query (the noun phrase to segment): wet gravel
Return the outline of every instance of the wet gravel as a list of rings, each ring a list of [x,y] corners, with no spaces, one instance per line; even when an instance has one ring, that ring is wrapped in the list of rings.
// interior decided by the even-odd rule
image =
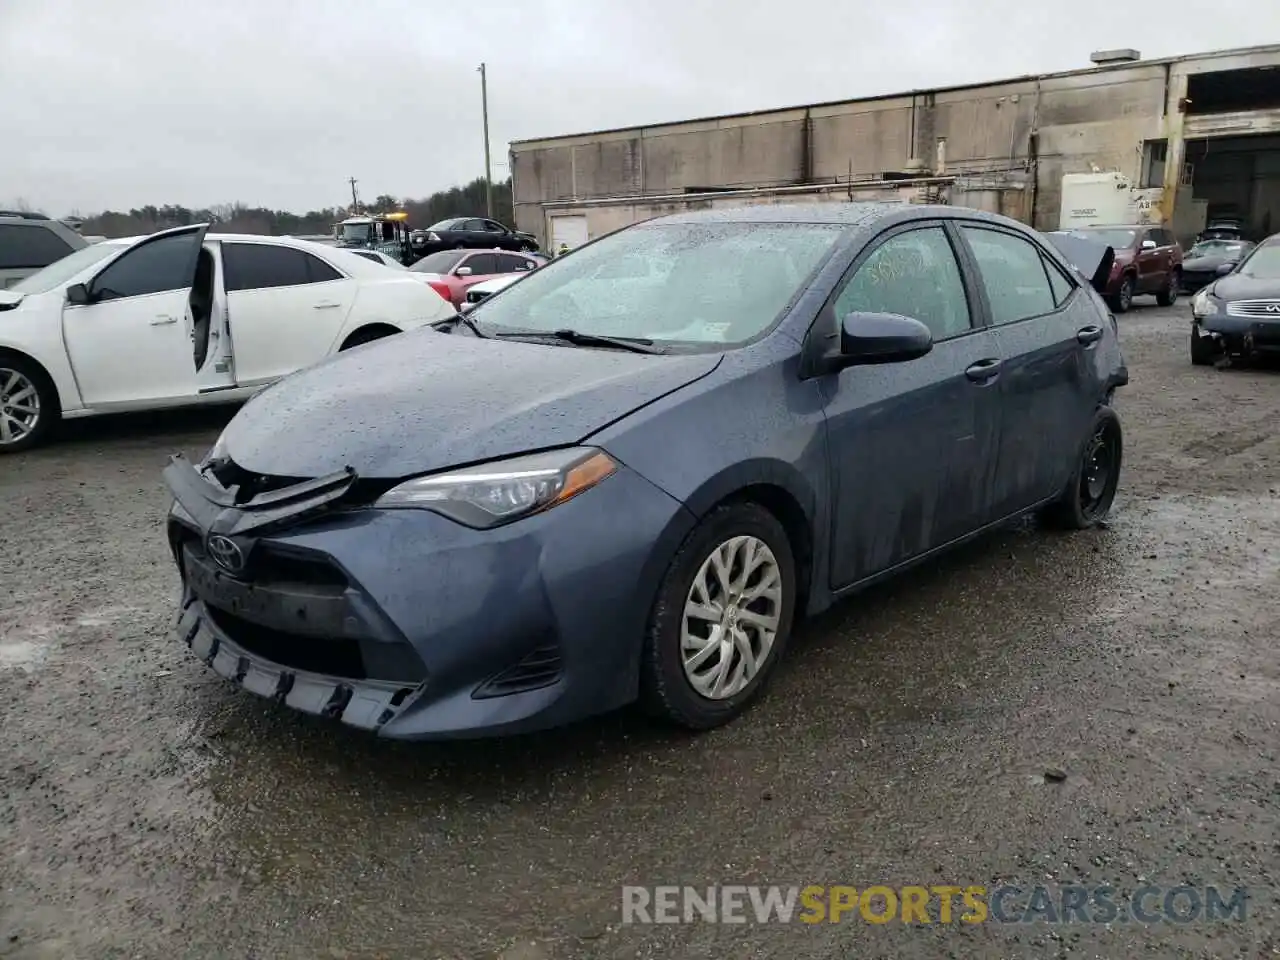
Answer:
[[[61,444],[0,464],[0,957],[607,958],[1049,957],[1259,957],[1280,954],[1280,659],[1275,655],[1280,596],[1280,369],[1193,369],[1187,360],[1185,304],[1169,309],[1139,307],[1121,319],[1133,381],[1118,403],[1126,428],[1126,471],[1111,527],[1075,536],[1012,528],[850,602],[803,628],[768,698],[738,724],[700,737],[677,736],[626,713],[555,734],[482,744],[394,745],[285,711],[228,686],[167,637],[177,583],[162,535],[166,500],[158,475],[169,452],[203,453],[228,415],[221,411],[79,423]],[[1247,919],[1184,924],[710,925],[619,926],[621,884],[991,884],[1249,887]]]

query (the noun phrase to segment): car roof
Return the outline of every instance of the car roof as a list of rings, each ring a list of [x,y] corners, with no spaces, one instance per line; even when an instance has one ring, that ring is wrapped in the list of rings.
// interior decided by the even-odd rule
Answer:
[[[970,208],[957,206],[913,204],[883,201],[834,202],[794,204],[761,204],[747,206],[682,212],[646,221],[644,225],[668,223],[787,223],[826,224],[851,228],[862,228],[887,218],[902,219],[926,219],[932,217],[961,217],[1003,225],[1026,231],[1026,225],[1006,217]]]

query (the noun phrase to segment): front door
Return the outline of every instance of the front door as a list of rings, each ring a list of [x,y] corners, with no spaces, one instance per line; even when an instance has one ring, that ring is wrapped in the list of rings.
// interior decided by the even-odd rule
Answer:
[[[1060,493],[1072,469],[1100,389],[1089,376],[1094,364],[1086,363],[1086,353],[1101,343],[1103,333],[1090,297],[1047,254],[1027,238],[992,225],[971,224],[960,228],[981,280],[981,292],[1003,356],[1003,371],[999,381],[1003,410],[1000,448],[995,485],[996,514],[1004,517]]]
[[[833,587],[837,589],[880,572],[981,527],[990,518],[990,478],[993,474],[1000,429],[999,381],[1000,358],[994,334],[983,326],[958,264],[952,239],[940,221],[913,224],[876,240],[876,246],[859,257],[834,299],[830,323],[856,311],[899,314],[920,320],[931,329],[935,343],[930,353],[916,360],[890,365],[851,367],[829,378],[824,385],[835,507],[831,556]]]
[[[337,340],[356,295],[357,283],[311,253],[284,244],[237,240],[221,242],[221,250],[236,381],[240,387],[266,383],[322,360],[338,347]]]
[[[63,334],[82,399],[87,406],[148,404],[190,398],[198,393],[190,298],[198,256],[207,227],[203,225],[165,232],[146,239],[111,262],[85,285],[86,302],[64,304]]]
[[[1136,256],[1137,292],[1148,293],[1157,291],[1163,287],[1165,269],[1168,253],[1160,249],[1155,230],[1140,231]]]

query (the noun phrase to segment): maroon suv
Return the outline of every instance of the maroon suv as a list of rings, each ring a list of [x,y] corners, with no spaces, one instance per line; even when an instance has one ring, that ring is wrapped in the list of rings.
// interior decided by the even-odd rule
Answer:
[[[1160,306],[1169,306],[1176,301],[1180,288],[1183,253],[1177,241],[1169,230],[1157,226],[1134,225],[1125,226],[1082,228],[1068,231],[1073,234],[1084,236],[1113,247],[1115,257],[1105,295],[1114,312],[1121,313],[1130,309],[1134,295],[1155,295]]]

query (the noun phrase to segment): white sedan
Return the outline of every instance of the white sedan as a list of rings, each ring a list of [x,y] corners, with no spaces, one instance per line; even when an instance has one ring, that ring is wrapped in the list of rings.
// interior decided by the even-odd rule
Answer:
[[[74,252],[0,294],[0,455],[38,444],[58,420],[110,412],[243,400],[266,384],[346,348],[441,320],[454,312],[434,291],[403,271],[394,271],[344,250],[296,239],[207,233],[207,225],[173,229],[142,238],[102,241]]]

